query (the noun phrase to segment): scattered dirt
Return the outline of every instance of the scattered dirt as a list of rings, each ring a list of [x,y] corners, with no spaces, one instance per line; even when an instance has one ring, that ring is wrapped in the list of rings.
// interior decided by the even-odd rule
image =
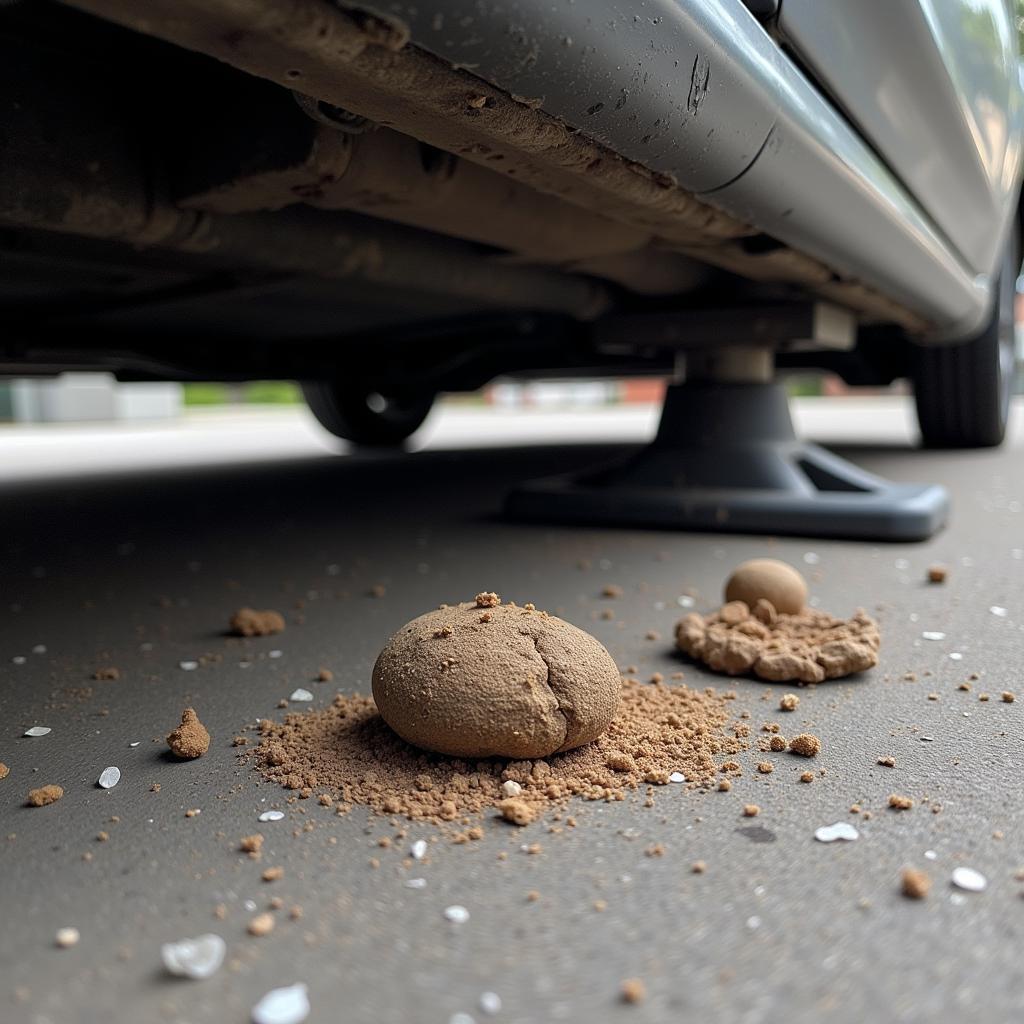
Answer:
[[[9,774],[10,770],[8,766],[4,763],[0,761],[0,780],[5,779]]]
[[[256,833],[242,838],[239,842],[239,850],[251,854],[260,852],[264,841],[264,835]]]
[[[284,877],[284,868],[280,866],[274,866],[266,869],[261,873],[261,877],[264,882],[271,882],[276,881]]]
[[[912,868],[905,868],[902,874],[901,887],[902,894],[907,898],[921,900],[928,896],[932,883],[930,877],[922,871]]]
[[[643,981],[638,978],[627,978],[622,981],[620,985],[620,989],[622,1001],[629,1004],[635,1005],[643,1003],[646,998],[646,988]]]
[[[796,615],[774,614],[773,607],[761,600],[754,612],[743,601],[732,601],[708,616],[692,613],[683,618],[676,627],[677,646],[686,654],[705,663],[714,670],[732,675],[752,673],[764,679],[779,682],[793,680],[808,683],[815,683],[865,670],[877,664],[880,638],[877,624],[861,609],[850,619],[842,620],[817,610],[807,609]]]
[[[257,610],[244,606],[234,613],[229,622],[229,629],[232,634],[245,637],[262,636],[280,633],[285,629],[285,621],[282,615],[275,610]]]
[[[115,666],[104,666],[96,669],[93,673],[92,678],[97,681],[118,681],[121,676],[120,669]]]
[[[49,784],[36,788],[32,789],[28,792],[27,799],[27,805],[35,807],[40,807],[49,805],[61,799],[65,793],[61,786],[53,784]]]
[[[878,765],[893,768],[896,766],[895,758],[891,756],[885,756],[883,757],[879,757],[877,761]]]
[[[188,707],[183,712],[180,725],[166,736],[166,741],[173,754],[180,759],[194,759],[200,757],[208,751],[210,744],[210,734],[200,721],[194,708]]]
[[[478,817],[508,797],[502,784],[513,781],[520,788],[515,800],[540,814],[573,798],[617,801],[646,784],[667,784],[672,772],[682,772],[690,786],[714,787],[720,757],[743,750],[745,744],[723,732],[729,717],[728,702],[714,692],[625,680],[621,685],[621,701],[617,715],[599,739],[571,751],[538,759],[455,759],[427,752],[407,744],[385,724],[370,697],[338,695],[331,707],[287,715],[282,723],[260,721],[261,742],[254,748],[241,748],[241,757],[252,757],[263,775],[307,797],[317,788],[331,792],[343,813],[353,804],[367,805],[380,813],[439,823]],[[609,768],[609,758],[624,770]]]
[[[812,783],[815,777],[813,772],[807,771],[800,774],[799,781],[802,783]]]
[[[896,793],[889,795],[888,802],[888,806],[896,810],[910,810],[913,806],[913,799]]]
[[[1001,694],[1001,700],[1006,703],[1013,703],[1015,700],[1015,694],[1010,691],[1003,691]]]
[[[614,661],[602,645],[587,632],[529,605],[501,604],[496,594],[484,593],[473,603],[444,606],[413,619],[388,640],[373,669],[372,691],[383,718],[402,738],[424,749],[460,757],[541,757],[589,743],[603,732],[616,713],[621,679]],[[488,608],[489,621],[481,622],[480,608]]]
[[[505,820],[520,826],[524,826],[536,819],[537,813],[534,807],[519,798],[507,798],[498,803],[498,809]]]
[[[325,667],[321,667],[318,672],[315,678],[315,681],[320,682],[330,682],[334,680],[334,675],[332,671]]]
[[[753,804],[748,804],[743,807],[742,814],[746,817],[754,817],[759,815],[760,811],[760,806]]]
[[[800,702],[800,698],[796,694],[786,693],[780,699],[779,706],[779,710],[787,712],[795,711]]]
[[[932,565],[927,571],[927,578],[930,583],[937,584],[944,583],[948,576],[948,570],[945,566],[939,565]]]
[[[795,754],[806,757],[814,757],[820,752],[822,744],[819,738],[812,734],[805,733],[794,737],[789,743],[789,751]]]
[[[271,913],[267,912],[259,913],[249,921],[247,928],[249,934],[259,938],[267,935],[274,929],[275,923],[275,919]]]

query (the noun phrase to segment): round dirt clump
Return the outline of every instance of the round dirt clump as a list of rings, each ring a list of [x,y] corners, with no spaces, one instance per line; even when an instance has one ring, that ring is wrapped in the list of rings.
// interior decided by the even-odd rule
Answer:
[[[753,609],[759,600],[766,600],[781,614],[799,614],[806,604],[808,593],[806,582],[798,571],[786,563],[772,559],[755,559],[744,562],[737,567],[726,582],[724,596],[726,602],[741,601]]]
[[[613,719],[620,703],[621,677],[609,653],[593,636],[532,606],[499,605],[494,594],[481,594],[477,602],[443,607],[414,619],[391,637],[379,656],[372,674],[372,693],[383,719],[402,739],[421,748],[456,757],[481,758],[497,756],[519,759],[538,758],[575,748],[598,738]]]
[[[732,601],[707,617],[693,612],[679,622],[676,629],[677,646],[685,653],[703,662],[714,670],[732,675],[751,673],[773,682],[794,681],[815,683],[865,670],[877,664],[880,639],[877,623],[860,609],[848,620],[837,619],[821,611],[806,609],[798,615],[776,614],[774,608],[762,599],[753,614],[742,601]]]

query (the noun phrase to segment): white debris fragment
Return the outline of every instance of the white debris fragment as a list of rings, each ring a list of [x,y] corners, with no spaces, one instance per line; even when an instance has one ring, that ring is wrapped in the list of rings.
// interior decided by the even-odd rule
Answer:
[[[268,652],[268,657],[272,659],[280,659],[283,655],[283,650],[275,649]]]
[[[1008,609],[1001,606],[991,606],[989,609],[990,613],[1001,618],[1008,616]]]
[[[42,644],[38,644],[32,647],[32,654],[41,655],[47,653],[47,649],[46,645]]]
[[[80,933],[78,929],[73,927],[62,927],[56,932],[55,941],[56,945],[61,948],[69,948],[78,944],[80,937]]]
[[[923,742],[934,742],[934,737],[929,735],[922,735],[919,739]]]
[[[12,658],[12,663],[16,665],[23,665],[26,663],[27,659],[24,655],[18,655],[13,657]]]
[[[139,746],[141,742],[142,741],[135,741],[128,743],[129,747],[134,748]]]
[[[184,660],[179,662],[180,669],[184,671],[191,671],[196,670],[199,666],[198,661],[190,660]]]
[[[677,605],[684,608],[689,608],[695,606],[695,600],[692,596],[686,595],[682,595],[676,598]]]
[[[963,654],[959,652],[951,652],[948,656],[951,660],[958,661],[962,660]]]
[[[29,737],[41,737],[49,734],[52,730],[50,727],[34,726],[25,731],[24,736]]]
[[[939,631],[925,631],[921,634],[923,639],[931,641],[940,641],[946,639],[946,633]]]
[[[470,918],[470,913],[464,906],[458,905],[452,905],[444,909],[444,915],[447,920],[456,924],[465,924]]]
[[[421,889],[425,888],[427,884],[427,879],[420,877],[415,878],[410,878],[404,882],[404,887],[412,889]]]
[[[304,688],[298,688],[293,691],[289,698],[290,701],[297,702],[309,702],[314,699],[314,695],[308,690]]]
[[[746,925],[750,930],[755,930],[759,928],[762,922],[761,917],[754,915],[747,918]]]
[[[258,816],[258,821],[263,822],[270,822],[282,820],[285,816],[284,812],[277,810],[266,810]]]
[[[957,867],[952,873],[951,880],[953,885],[961,889],[974,892],[983,891],[987,886],[987,878],[976,870],[968,867]]]
[[[479,1002],[482,1011],[489,1015],[495,1015],[501,1012],[502,1006],[502,1001],[499,995],[494,992],[488,991],[481,994]]]
[[[469,1014],[462,1012],[456,1012],[450,1016],[448,1024],[476,1024],[474,1018]]]
[[[819,564],[820,560],[820,556],[815,552],[809,551],[803,554],[803,560],[806,564],[813,565]]]
[[[420,861],[425,857],[427,850],[427,842],[421,838],[412,843],[410,851],[412,856],[415,860]]]
[[[522,792],[522,788],[520,784],[513,780],[507,780],[502,783],[501,789],[504,797],[516,797],[520,796]]]
[[[904,558],[899,558],[894,561],[894,567],[899,570],[905,570],[909,568],[910,564],[908,560]]]
[[[263,997],[252,1010],[252,1024],[299,1024],[307,1018],[310,1012],[307,985],[299,983],[294,985],[272,990]]]
[[[247,899],[243,901],[243,908],[248,912],[253,912],[257,909],[257,905],[255,901],[251,899]]]
[[[222,965],[226,951],[226,943],[219,935],[208,933],[195,938],[166,943],[161,946],[161,959],[167,971],[172,974],[198,980],[212,976]]]
[[[859,838],[859,833],[856,828],[847,822],[838,822],[832,825],[819,827],[814,834],[815,840],[825,843],[830,843],[838,840],[845,841],[852,841]]]
[[[924,857],[929,860],[933,861],[937,859],[938,855],[936,851],[929,849],[924,852]]]
[[[669,774],[669,783],[682,783],[686,781],[685,774],[676,771]]]
[[[121,772],[119,768],[115,766],[111,766],[104,769],[101,773],[98,779],[98,784],[101,788],[110,789],[117,785],[121,777]]]

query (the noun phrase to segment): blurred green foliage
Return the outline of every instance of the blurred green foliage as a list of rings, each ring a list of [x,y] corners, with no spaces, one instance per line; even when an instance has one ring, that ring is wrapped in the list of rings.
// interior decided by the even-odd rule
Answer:
[[[259,404],[290,405],[302,403],[301,391],[297,383],[290,381],[254,381],[237,384],[229,384],[217,382],[192,382],[184,384],[184,402],[186,406],[206,406],[232,404]]]

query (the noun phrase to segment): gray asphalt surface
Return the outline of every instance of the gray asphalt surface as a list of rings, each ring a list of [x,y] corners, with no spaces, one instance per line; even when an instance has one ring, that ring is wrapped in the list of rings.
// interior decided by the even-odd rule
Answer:
[[[953,524],[929,544],[895,545],[513,525],[495,517],[503,490],[514,480],[599,462],[622,449],[589,446],[430,452],[403,457],[324,457],[0,484],[4,527],[0,547],[0,758],[11,770],[0,784],[0,1018],[2,1022],[245,1021],[258,998],[276,985],[307,983],[315,1021],[447,1023],[459,1011],[481,1021],[815,1021],[1019,1021],[1024,1010],[1024,938],[1022,767],[1024,614],[1021,446],[996,452],[926,453],[886,446],[844,451],[869,469],[898,479],[945,482],[955,497]],[[741,756],[745,773],[729,794],[660,790],[654,810],[635,802],[577,805],[578,828],[551,836],[542,822],[520,831],[490,820],[481,843],[432,845],[428,863],[403,868],[404,849],[378,849],[389,823],[357,812],[345,818],[266,783],[237,760],[231,738],[303,685],[325,706],[336,690],[367,691],[372,661],[389,634],[420,611],[488,589],[557,612],[597,634],[620,664],[668,674],[682,667],[691,686],[721,685],[723,680],[675,657],[669,641],[684,593],[711,608],[732,565],[757,554],[785,558],[805,570],[819,606],[842,615],[862,604],[877,614],[883,629],[882,665],[862,677],[805,690],[795,715],[774,712],[782,687],[738,679],[736,710],[820,735],[825,775],[809,786],[796,782],[807,761],[778,754],[773,775],[756,774],[756,748]],[[160,943],[210,931],[225,937],[229,960],[215,977],[198,983],[167,977],[160,968]],[[208,755],[184,765],[167,760],[162,738],[191,702],[215,737]],[[222,636],[228,617],[240,604],[278,608],[292,617],[302,614],[280,637],[243,641]],[[909,864],[929,872],[935,885],[923,903],[899,896],[900,870]],[[276,894],[286,901],[273,933],[249,937],[246,922]],[[861,839],[828,845],[813,840],[816,827],[851,820]],[[989,879],[985,892],[960,892],[949,885],[955,867],[972,866]],[[58,782],[66,797],[45,809],[23,806],[28,788]],[[238,837],[260,830],[267,838],[261,863],[237,853]],[[604,583],[623,586],[614,621],[598,619]],[[643,978],[648,999],[636,1007],[618,999],[625,977]],[[82,933],[74,949],[56,949],[54,934],[67,925]],[[484,991],[499,994],[503,1009],[491,1019],[478,1005]],[[94,785],[108,764],[124,772],[113,791]],[[927,566],[949,565],[947,584],[925,584]],[[892,791],[914,798],[912,811],[886,809]],[[286,876],[271,885],[259,881],[263,867],[280,864]],[[442,917],[451,903],[471,911],[461,926]],[[287,818],[259,826],[256,815],[276,806]],[[93,671],[115,664],[119,681],[93,681]],[[309,682],[322,664],[336,673],[331,685]],[[221,657],[190,672],[178,667],[205,654]],[[21,736],[33,724],[53,729],[42,739]],[[431,827],[412,826],[408,840],[434,837]],[[740,814],[750,801],[763,809],[754,823]],[[537,840],[544,852],[529,857],[519,845]],[[652,842],[665,845],[662,858],[643,855]],[[425,889],[405,888],[409,876],[426,878]],[[971,692],[956,688],[974,672]]]

